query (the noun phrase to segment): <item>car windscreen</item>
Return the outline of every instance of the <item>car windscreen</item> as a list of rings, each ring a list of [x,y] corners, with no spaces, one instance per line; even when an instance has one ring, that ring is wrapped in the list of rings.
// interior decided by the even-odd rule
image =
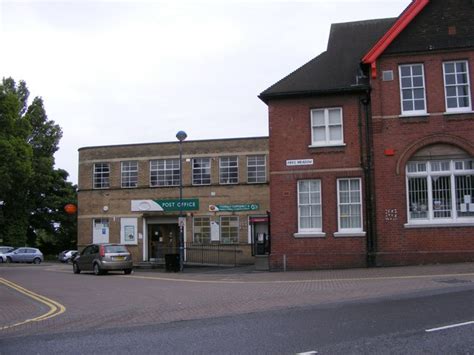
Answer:
[[[105,247],[105,252],[108,253],[127,253],[128,251],[126,247],[121,245],[110,245]]]

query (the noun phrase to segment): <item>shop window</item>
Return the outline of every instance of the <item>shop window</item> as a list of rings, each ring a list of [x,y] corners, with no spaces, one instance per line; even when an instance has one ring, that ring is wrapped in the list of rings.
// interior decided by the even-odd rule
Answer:
[[[210,243],[211,239],[210,217],[194,217],[193,220],[193,242],[195,243],[206,244]]]
[[[108,163],[95,163],[93,169],[93,188],[98,189],[110,188],[110,164]]]
[[[221,243],[226,244],[237,244],[239,241],[239,216],[220,216],[220,231]]]
[[[407,164],[406,171],[407,179],[408,219],[409,223],[417,224],[441,223],[446,224],[470,222],[474,222],[474,166],[472,158],[462,160],[418,161],[412,161]]]
[[[221,157],[219,160],[219,170],[220,184],[238,184],[238,157]]]

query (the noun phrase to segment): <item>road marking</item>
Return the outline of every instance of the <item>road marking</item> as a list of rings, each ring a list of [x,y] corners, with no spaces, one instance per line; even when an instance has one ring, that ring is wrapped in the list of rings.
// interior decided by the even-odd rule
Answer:
[[[0,326],[0,330],[4,330],[10,328],[16,327],[24,324],[32,322],[36,322],[46,320],[57,316],[65,312],[66,308],[61,304],[53,300],[26,289],[10,281],[0,277],[0,283],[17,291],[35,300],[44,304],[50,308],[48,312],[40,316],[22,321],[11,325]]]
[[[307,351],[309,352],[304,352],[298,353],[295,355],[314,355],[319,353],[316,351]]]
[[[466,273],[462,274],[452,274],[430,275],[399,276],[377,277],[340,278],[324,279],[281,280],[246,281],[244,280],[239,281],[219,280],[198,280],[181,278],[183,279],[165,277],[155,276],[127,275],[128,276],[120,275],[120,277],[148,279],[179,282],[204,283],[234,284],[243,284],[247,283],[252,284],[274,284],[297,283],[335,282],[346,281],[372,281],[395,280],[404,280],[426,278],[452,277],[455,276],[459,277],[466,276],[474,276],[474,273]]]
[[[462,323],[461,323],[449,325],[441,327],[424,330],[427,332],[432,332],[437,331],[444,330],[452,328],[459,327],[467,325],[474,324],[474,321],[470,321]]]

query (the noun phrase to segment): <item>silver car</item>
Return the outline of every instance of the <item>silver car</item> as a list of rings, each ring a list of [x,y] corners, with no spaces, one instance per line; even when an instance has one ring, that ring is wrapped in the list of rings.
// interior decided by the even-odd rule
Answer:
[[[3,263],[7,261],[6,253],[7,253],[15,249],[16,248],[14,248],[10,246],[0,246],[0,263]]]
[[[131,274],[133,267],[133,263],[131,255],[126,246],[119,244],[92,244],[85,247],[79,255],[74,258],[73,263],[73,272],[78,274],[82,271],[92,271],[97,276],[108,272],[106,271],[122,271],[126,274]]]
[[[29,263],[40,264],[44,259],[42,252],[36,248],[25,247],[21,247],[23,248],[18,248],[12,251],[5,254],[7,263],[16,262],[24,262]]]

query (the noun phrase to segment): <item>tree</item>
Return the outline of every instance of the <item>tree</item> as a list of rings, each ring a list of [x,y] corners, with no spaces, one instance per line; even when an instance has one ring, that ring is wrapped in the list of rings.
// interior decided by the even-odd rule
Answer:
[[[37,97],[28,105],[29,92],[25,82],[15,83],[12,78],[4,79],[0,88],[0,182],[0,201],[4,201],[0,208],[0,238],[6,244],[15,246],[30,245],[47,245],[50,249],[75,246],[76,233],[76,219],[64,213],[63,206],[67,203],[76,203],[76,187],[67,181],[68,173],[63,170],[54,168],[54,154],[58,149],[62,133],[61,128],[47,117],[42,98]]]

